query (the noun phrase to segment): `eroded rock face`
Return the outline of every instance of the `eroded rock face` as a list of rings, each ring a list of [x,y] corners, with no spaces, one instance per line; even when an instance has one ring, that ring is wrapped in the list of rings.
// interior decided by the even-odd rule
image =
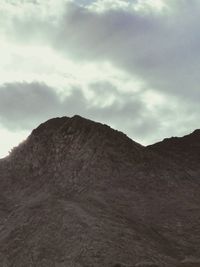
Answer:
[[[200,258],[200,235],[199,224],[200,214],[199,207],[200,197],[198,164],[200,157],[199,143],[195,144],[199,137],[198,131],[187,137],[176,140],[168,140],[150,147],[146,148],[135,142],[122,133],[114,130],[107,126],[76,116],[70,118],[65,117],[52,119],[44,123],[34,130],[27,140],[14,149],[10,156],[0,161],[0,266],[12,267],[45,266],[63,267],[68,266],[106,267],[121,266],[131,267],[140,266],[185,266],[185,258]]]

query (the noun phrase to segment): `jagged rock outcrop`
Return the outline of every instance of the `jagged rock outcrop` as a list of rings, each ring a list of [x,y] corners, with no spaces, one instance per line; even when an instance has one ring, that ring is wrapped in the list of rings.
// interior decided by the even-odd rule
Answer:
[[[199,204],[200,200],[199,171],[198,163],[200,158],[200,150],[198,141],[200,137],[199,131],[181,139],[170,139],[148,147],[144,147],[130,139],[122,133],[112,129],[108,126],[85,119],[79,116],[69,118],[65,117],[52,119],[42,124],[34,130],[27,140],[14,149],[8,157],[0,160],[0,267],[15,267],[35,266],[56,267],[84,266],[98,267],[103,266],[107,267],[122,266],[128,267],[145,266],[192,266],[196,267],[200,258],[200,234],[199,221],[200,217]]]

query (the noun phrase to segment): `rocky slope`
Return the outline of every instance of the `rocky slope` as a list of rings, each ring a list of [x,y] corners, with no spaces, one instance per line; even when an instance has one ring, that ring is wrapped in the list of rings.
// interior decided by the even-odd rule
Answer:
[[[200,157],[199,141],[200,137],[199,130],[188,136],[177,139],[173,138],[148,147],[144,147],[130,139],[122,133],[114,130],[107,126],[74,115],[71,119],[66,117],[53,119],[44,123],[34,130],[27,140],[14,149],[10,155],[0,161],[0,267],[23,267],[27,266],[48,267],[85,267],[116,266],[133,267],[158,266],[195,267],[200,266],[200,229],[199,225],[200,213],[199,161]]]
[[[180,138],[176,137],[168,138],[163,140],[163,141],[153,145],[149,146],[149,148],[163,156],[165,158],[169,160],[171,160],[177,164],[183,166],[181,167],[186,169],[185,170],[193,176],[197,176],[199,179],[200,171],[199,161],[200,157],[200,130],[195,130],[193,133]]]

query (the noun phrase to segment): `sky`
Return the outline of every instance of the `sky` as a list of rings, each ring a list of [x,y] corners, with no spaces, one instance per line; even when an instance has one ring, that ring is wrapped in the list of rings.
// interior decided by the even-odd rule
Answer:
[[[70,117],[76,114],[107,124],[125,133],[134,140],[144,145],[151,144],[161,140],[166,137],[181,136],[199,128],[200,110],[200,77],[199,73],[200,67],[200,0],[62,0],[1,0],[0,11],[0,158],[6,156],[10,150],[29,135],[33,129],[51,117],[66,116]]]

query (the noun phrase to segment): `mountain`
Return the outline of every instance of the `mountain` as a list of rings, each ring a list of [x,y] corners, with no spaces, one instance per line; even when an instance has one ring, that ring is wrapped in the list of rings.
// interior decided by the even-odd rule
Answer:
[[[133,141],[124,134],[105,125],[88,120],[79,116],[69,118],[65,117],[52,119],[42,124],[32,132],[28,138],[17,147],[13,149],[10,155],[0,161],[0,267],[25,267],[29,266],[44,267],[147,267],[200,267],[200,204],[199,167],[200,151],[199,142],[200,134],[198,130],[184,138],[171,138],[151,146],[145,147]]]
[[[193,133],[180,138],[176,137],[168,138],[163,140],[163,141],[153,145],[149,146],[152,150],[166,158],[172,160],[177,164],[180,165],[189,173],[198,177],[199,179],[200,171],[199,163],[200,155],[200,130],[195,130]]]

